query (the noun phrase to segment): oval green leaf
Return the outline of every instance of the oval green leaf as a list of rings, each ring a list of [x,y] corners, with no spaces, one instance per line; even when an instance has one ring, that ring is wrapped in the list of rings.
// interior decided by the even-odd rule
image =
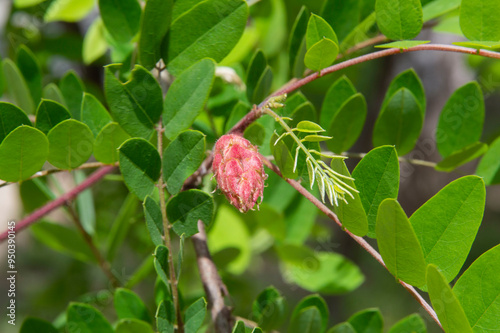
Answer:
[[[302,299],[297,305],[294,309],[291,318],[291,323],[296,322],[298,325],[291,324],[290,327],[295,327],[302,326],[306,322],[317,322],[312,318],[319,318],[319,327],[315,330],[309,330],[309,332],[325,332],[328,324],[329,314],[329,310],[327,305],[325,301],[321,296],[317,295],[311,295]],[[317,310],[317,314],[307,313],[307,314],[303,311],[310,309],[313,308]],[[299,330],[295,329],[296,332],[307,332],[307,330]],[[307,325],[306,325],[306,327],[312,327]]]
[[[415,333],[427,333],[426,325],[424,321],[420,315],[416,314],[411,315],[406,317],[402,319],[392,326],[388,333],[406,333],[410,332]]]
[[[482,220],[485,203],[485,185],[481,178],[476,176],[466,176],[452,182],[446,186],[417,210],[410,218],[411,223],[421,246],[427,264],[434,264],[438,266],[448,282],[452,280],[459,272],[469,253],[470,249]]]
[[[317,15],[312,14],[309,19],[307,28],[306,37],[306,45],[308,50],[315,44],[319,41],[325,38],[329,39],[338,45],[338,40],[336,35],[334,31],[330,25],[321,17]]]
[[[268,66],[266,58],[263,52],[260,50],[255,53],[252,59],[248,68],[247,79],[246,83],[247,89],[247,96],[250,103],[257,104],[263,101],[270,91],[273,78],[273,74],[270,66]]]
[[[487,0],[462,0],[460,10],[460,27],[463,33],[469,40],[476,41],[500,41],[500,21],[497,14],[500,10],[500,2]]]
[[[93,9],[95,4],[95,0],[56,0],[52,1],[45,12],[44,19],[45,22],[61,21],[70,22],[75,22],[79,21],[89,14],[92,9]]]
[[[203,161],[205,154],[205,137],[201,132],[189,130],[180,134],[168,145],[163,154],[163,177],[166,183],[168,192],[173,195],[177,194],[182,188],[184,182],[191,174],[195,172]]]
[[[375,6],[377,24],[381,32],[388,38],[394,40],[414,39],[420,32],[423,25],[423,17],[422,6],[420,0],[377,0]]]
[[[28,178],[41,169],[46,160],[49,153],[49,143],[46,136],[40,131],[30,126],[21,125],[7,135],[0,146],[0,159],[3,163],[0,163],[0,179],[10,182],[16,182],[24,180]]]
[[[319,71],[329,66],[334,62],[337,57],[339,50],[338,45],[334,41],[324,38],[319,41],[313,45],[307,51],[304,58],[304,62],[307,67],[314,71]]]
[[[71,303],[67,310],[67,318],[66,327],[69,333],[89,333],[93,332],[108,333],[113,333],[114,331],[111,325],[102,314],[100,311],[89,305],[81,303]]]
[[[315,123],[310,121],[305,120],[299,122],[294,130],[296,130],[300,132],[309,133],[325,132],[325,130],[319,125]]]
[[[378,48],[397,48],[401,50],[406,50],[409,48],[420,45],[425,44],[430,42],[431,41],[413,40],[405,40],[403,41],[399,41],[376,45],[373,47]]]
[[[48,161],[57,168],[64,169],[73,169],[79,166],[88,160],[92,153],[94,142],[94,137],[87,125],[73,119],[69,119],[61,122],[52,128],[47,135],[49,142],[49,152]]]
[[[99,100],[92,95],[88,93],[83,93],[83,100],[81,103],[81,110],[79,118],[84,123],[90,128],[95,137],[99,134],[104,127],[112,121],[111,116]]]
[[[353,95],[343,104],[335,115],[327,132],[333,139],[328,141],[327,145],[330,150],[336,153],[340,153],[349,150],[359,137],[362,131],[365,121],[367,113],[367,106],[364,96],[358,93]]]
[[[464,85],[455,91],[445,105],[440,115],[436,131],[436,144],[439,152],[444,158],[452,154],[452,153],[480,140],[484,121],[484,101],[480,86],[477,82],[473,81]]]
[[[95,159],[101,162],[107,164],[113,164],[119,160],[118,149],[124,141],[125,141],[131,137],[116,123],[111,123],[106,125],[97,136],[95,141],[93,150]]]
[[[163,42],[162,55],[168,69],[173,75],[178,76],[183,71],[201,59],[208,57],[213,59],[217,62],[221,61],[235,46],[243,33],[248,18],[248,7],[245,0],[206,0],[192,5],[186,12],[174,19],[169,32]]]
[[[31,122],[28,117],[21,109],[14,105],[10,103],[4,102],[0,102],[0,142],[12,131],[16,128],[22,125],[26,125],[31,126]]]
[[[211,90],[215,75],[215,63],[210,59],[204,59],[196,63],[181,74],[171,85],[167,93],[163,107],[163,124],[165,128],[165,136],[172,140],[181,132],[189,128],[203,108],[206,101]]]
[[[388,88],[383,101],[381,108],[382,111],[396,92],[402,88],[408,89],[413,95],[419,103],[422,114],[423,119],[425,115],[426,105],[426,98],[424,88],[422,82],[413,68],[411,68],[398,74],[391,82]]]
[[[322,329],[322,321],[321,314],[318,308],[314,307],[309,307],[302,309],[291,318],[289,333],[306,333],[325,332]]]
[[[334,118],[341,108],[349,98],[356,94],[356,89],[351,82],[346,76],[342,76],[329,88],[325,96],[322,106],[320,116],[320,125],[325,128],[330,128],[332,122]]]
[[[368,235],[370,237],[375,238],[375,232],[376,218],[379,205],[384,199],[389,198],[397,199],[399,184],[399,166],[398,157],[395,149],[391,146],[383,146],[371,150],[358,164],[352,173],[357,189],[360,191],[359,195],[364,208],[367,215],[369,228]]]
[[[73,119],[80,120],[80,117],[82,105],[82,101],[85,87],[82,81],[74,71],[70,70],[64,75],[59,84],[59,87],[62,94]]]
[[[472,333],[472,330],[464,311],[459,301],[448,284],[447,280],[441,273],[436,266],[431,264],[427,268],[427,283],[429,296],[433,307],[445,332],[455,332]]]
[[[385,107],[381,111],[374,126],[373,135],[373,146],[391,145],[395,145],[398,155],[404,155],[411,151],[414,147],[420,134],[423,124],[423,118],[420,105],[411,91],[405,88],[401,88],[392,96]]]
[[[196,333],[203,323],[206,313],[207,307],[207,303],[204,298],[200,298],[189,306],[186,310],[185,315],[185,333]]]
[[[101,18],[98,16],[90,26],[86,33],[83,41],[82,52],[83,63],[87,65],[92,63],[101,57],[105,54],[108,48],[108,42],[106,41],[105,34],[106,33],[104,25]]]
[[[458,167],[467,163],[481,156],[486,153],[488,149],[488,145],[480,142],[476,142],[461,149],[453,153],[445,158],[436,165],[435,170],[441,171],[450,172],[454,170]]]
[[[161,210],[159,205],[151,196],[146,196],[146,197],[143,203],[144,213],[146,221],[147,228],[151,238],[155,246],[162,245],[163,241],[162,234],[163,236],[163,222]]]
[[[34,112],[35,106],[27,83],[21,73],[16,64],[9,59],[5,59],[3,62],[3,73],[5,77],[5,82],[9,82],[6,86],[10,97],[14,102],[18,106],[25,112],[28,114],[32,114]]]
[[[104,89],[111,113],[114,119],[121,125],[124,130],[132,136],[136,136],[148,139],[152,136],[156,122],[160,119],[162,108],[163,97],[161,89],[158,83],[151,73],[141,66],[136,65],[133,71],[131,80],[125,83],[120,82],[114,75],[112,70],[119,66],[110,65],[105,68],[105,76]]]
[[[52,100],[66,107],[66,102],[59,88],[55,83],[51,82],[44,88],[42,94],[42,98],[45,99]]]
[[[481,160],[476,170],[476,174],[481,177],[482,177],[486,185],[492,185],[500,183],[500,159],[497,157],[500,156],[500,136],[491,144],[488,150]]]
[[[378,309],[366,309],[354,314],[348,319],[348,323],[354,328],[355,332],[363,332],[378,333],[382,333],[383,327],[383,319],[382,315]]]
[[[155,250],[154,255],[153,253],[154,259],[154,266],[158,276],[165,284],[166,286],[170,286],[169,273],[169,267],[168,263],[169,257],[169,252],[167,248],[163,245],[158,245]]]
[[[275,287],[271,286],[263,290],[257,297],[252,306],[252,314],[259,326],[267,330],[271,330],[279,327],[283,322],[285,314],[285,299]]]
[[[415,233],[405,213],[399,204],[395,199],[385,199],[379,206],[377,215],[376,230],[378,248],[387,268],[396,278],[414,286],[423,286],[425,283],[425,272],[426,266],[422,250],[418,241]]]
[[[38,104],[41,98],[42,92],[42,75],[40,66],[33,52],[24,45],[21,45],[17,51],[17,64],[20,71],[23,76],[28,87],[31,93],[31,95],[34,105]]]
[[[189,237],[197,233],[198,233],[198,220],[202,220],[204,224],[208,227],[212,220],[214,212],[214,205],[213,198],[208,194],[200,190],[189,190],[180,193],[170,199],[167,205],[167,215],[170,222],[173,226],[173,230],[179,235],[185,234],[185,237]]]
[[[125,183],[131,192],[135,194],[140,200],[144,200],[145,196],[152,194],[155,187],[155,183],[160,176],[161,170],[161,159],[159,153],[153,145],[147,141],[141,138],[131,138],[124,142],[119,148],[119,155],[120,169],[124,178]]]
[[[141,7],[137,0],[99,0],[99,10],[106,29],[116,41],[124,43],[129,41],[136,35],[139,30],[141,15]]]
[[[463,274],[454,286],[453,290],[458,300],[462,305],[465,313],[474,332],[489,332],[497,330],[500,326],[500,264],[500,245],[498,245],[484,253],[477,259],[472,264]]]
[[[43,99],[39,105],[36,112],[36,120],[35,127],[42,131],[43,133],[47,134],[52,128],[58,124],[63,121],[71,118],[71,115],[67,109],[62,105],[54,101]]]
[[[146,322],[151,322],[151,319],[147,309],[140,297],[132,291],[124,288],[117,288],[114,294],[114,305],[117,315],[119,319],[131,319],[133,318],[145,321]]]

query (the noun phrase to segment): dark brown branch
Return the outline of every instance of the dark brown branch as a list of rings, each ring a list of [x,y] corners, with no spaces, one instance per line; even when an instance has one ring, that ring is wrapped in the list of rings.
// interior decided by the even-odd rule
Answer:
[[[335,213],[333,212],[324,204],[296,181],[292,179],[284,178],[287,183],[288,183],[296,190],[310,201],[348,234],[353,239],[371,255],[385,268],[387,268],[380,254],[365,240],[361,237],[355,235],[343,227],[341,222]],[[412,286],[400,280],[397,280],[419,303],[438,325],[442,328],[441,324],[434,310]],[[281,173],[278,167],[264,157],[263,158],[265,165],[278,175],[283,178]]]
[[[33,213],[16,224],[16,231],[22,230],[59,207],[66,204],[67,202],[72,200],[79,194],[86,189],[92,186],[96,183],[102,178],[113,170],[115,166],[104,166],[96,171],[87,178],[85,180],[70,191],[64,194],[58,198],[48,203],[44,206],[34,212]],[[6,239],[8,235],[7,231],[0,235],[0,242]]]
[[[228,292],[219,275],[216,267],[212,260],[207,244],[207,238],[204,224],[200,219],[198,222],[198,228],[199,232],[191,237],[197,257],[197,262],[201,280],[208,300],[208,304],[210,309],[212,318],[215,328],[215,332],[220,333],[231,333],[234,322],[230,309],[225,305],[224,296],[228,294]]]

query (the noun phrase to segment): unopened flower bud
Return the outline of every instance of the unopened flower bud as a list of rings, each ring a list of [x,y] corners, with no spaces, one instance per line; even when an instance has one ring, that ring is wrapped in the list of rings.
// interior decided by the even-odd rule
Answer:
[[[253,209],[259,198],[263,199],[264,182],[267,177],[264,171],[262,159],[256,146],[252,145],[249,141],[240,136],[232,134],[228,134],[222,136],[216,143],[214,151],[213,170],[219,187],[231,204],[243,212]]]

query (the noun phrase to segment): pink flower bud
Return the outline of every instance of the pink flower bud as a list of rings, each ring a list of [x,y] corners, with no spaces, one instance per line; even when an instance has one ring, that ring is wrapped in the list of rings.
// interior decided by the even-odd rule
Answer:
[[[262,159],[258,151],[257,147],[252,145],[249,141],[240,136],[233,134],[228,134],[222,136],[216,143],[214,151],[213,170],[219,187],[231,204],[237,208],[242,212],[246,212],[254,207],[259,197],[263,198],[264,181],[268,178],[264,171]]]

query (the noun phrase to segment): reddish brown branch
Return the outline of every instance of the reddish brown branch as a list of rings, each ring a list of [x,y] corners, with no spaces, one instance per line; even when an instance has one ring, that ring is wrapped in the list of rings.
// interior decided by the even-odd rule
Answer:
[[[387,268],[380,254],[363,238],[355,235],[343,227],[341,222],[335,213],[331,210],[317,198],[308,191],[296,181],[292,179],[288,179],[284,178],[287,183],[288,183],[296,190],[305,197],[339,226],[353,239],[372,256],[385,268]],[[400,280],[397,280],[419,303],[438,325],[442,328],[441,324],[434,310],[412,286]],[[279,168],[264,157],[263,158],[265,165],[278,175],[283,178]]]
[[[90,187],[96,183],[107,174],[111,172],[114,168],[114,166],[104,166],[96,171],[87,178],[85,180],[70,191],[64,194],[58,198],[48,203],[25,218],[17,223],[15,230],[18,231],[22,230],[59,207],[66,204],[67,202],[72,200],[79,194],[86,189]],[[0,242],[6,239],[8,235],[8,231],[0,234]]]
[[[228,294],[228,292],[219,275],[216,267],[211,257],[207,244],[207,240],[204,223],[200,219],[198,222],[198,228],[199,232],[191,237],[195,249],[200,277],[208,300],[208,304],[210,309],[212,318],[215,328],[215,332],[222,333],[231,333],[233,325],[233,319],[230,309],[225,305],[224,296]]]

